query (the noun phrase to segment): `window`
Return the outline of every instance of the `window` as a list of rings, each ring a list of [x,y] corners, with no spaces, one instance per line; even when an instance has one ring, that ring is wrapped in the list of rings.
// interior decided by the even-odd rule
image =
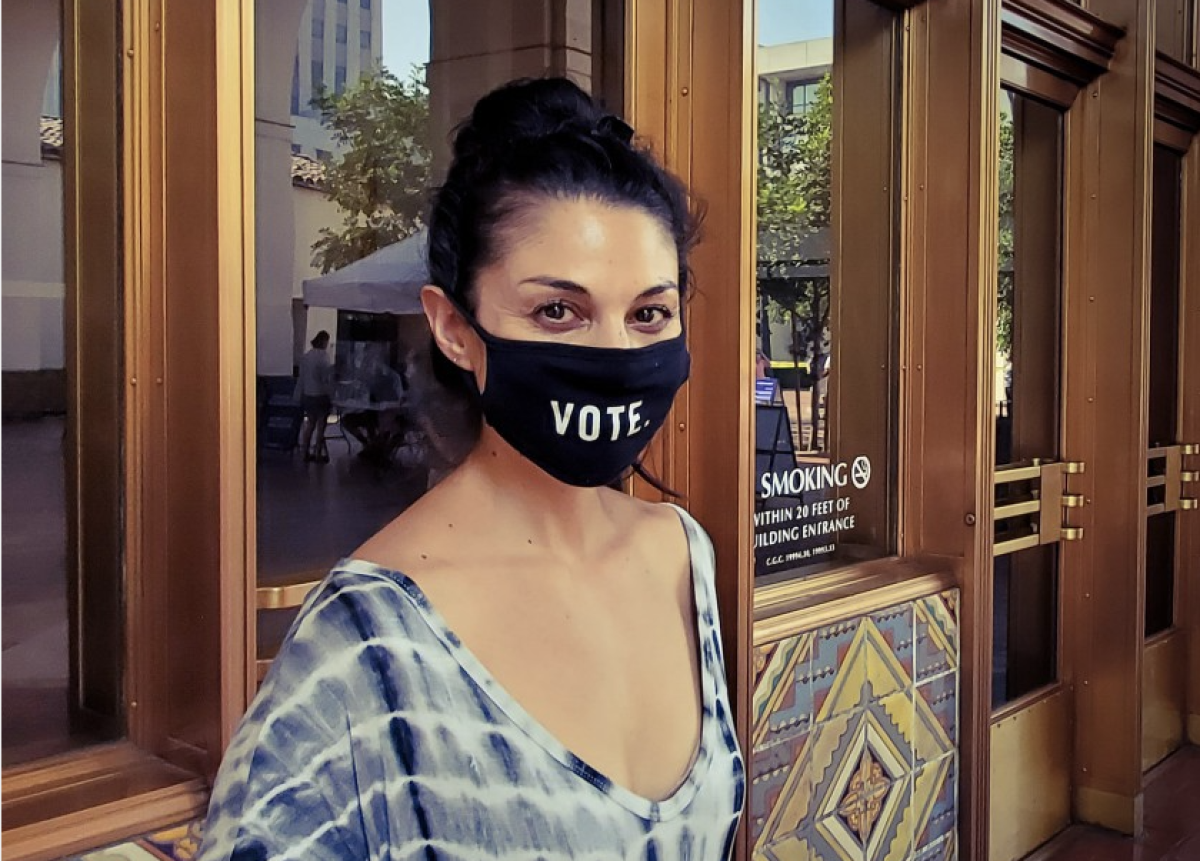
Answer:
[[[292,115],[299,115],[301,110],[300,103],[299,61],[298,54],[294,59],[291,96],[290,101],[290,111]]]
[[[995,459],[997,468],[1060,458],[1062,310],[1062,276],[1063,112],[1032,97],[1007,89],[1000,92],[1000,133],[997,303],[995,317]],[[1057,544],[1044,544],[996,556],[993,563],[993,707],[999,707],[1053,681],[1058,676],[1059,586],[1060,559]],[[997,520],[997,542],[1035,528],[1037,515]],[[1019,503],[1034,494],[1027,483],[1014,480],[997,486],[997,503]]]
[[[371,10],[371,0],[360,0],[360,8],[364,10]]]
[[[32,4],[26,14],[5,20],[5,39],[15,36],[25,51],[46,61],[5,66],[4,120],[6,132],[3,201],[3,382],[2,487],[4,522],[1,572],[3,596],[2,763],[5,769],[125,736],[124,688],[126,631],[124,566],[126,357],[122,202],[124,195],[120,136],[123,96],[116,48],[121,43],[120,7],[91,6],[87,41],[64,29],[60,4]],[[59,109],[60,118],[11,108],[20,103]],[[63,65],[76,71],[74,87],[62,87]]]
[[[782,0],[758,0],[758,105],[757,251],[755,560],[759,586],[800,578],[829,568],[895,552],[896,348],[898,305],[893,243],[895,157],[889,142],[894,139],[898,70],[895,17],[867,0],[849,0],[839,22],[857,33],[885,34],[870,41],[887,46],[886,57],[841,56],[834,30],[833,0],[797,5]],[[838,149],[841,128],[885,142],[879,147]],[[842,64],[842,91],[834,92],[832,69]],[[835,177],[835,150],[843,153],[839,174]]]
[[[258,417],[255,471],[257,587],[262,590],[319,580],[330,566],[403,511],[445,475],[472,448],[477,427],[472,407],[445,391],[432,375],[430,336],[423,315],[376,313],[339,303],[337,295],[309,299],[305,284],[385,245],[422,239],[414,234],[427,207],[429,188],[438,181],[428,166],[443,163],[451,130],[475,99],[511,78],[567,66],[566,48],[545,44],[546,67],[532,70],[521,57],[549,31],[550,20],[538,15],[520,15],[511,28],[482,28],[450,3],[445,23],[455,42],[453,56],[439,64],[437,79],[409,86],[395,114],[411,125],[412,135],[388,135],[383,145],[395,147],[384,182],[361,181],[355,188],[378,190],[379,235],[365,248],[362,233],[348,230],[342,198],[309,178],[320,166],[296,163],[306,176],[293,178],[278,165],[298,146],[324,164],[346,155],[345,146],[318,120],[296,123],[289,141],[259,134],[255,162],[261,168],[256,175],[256,380]],[[583,63],[581,83],[610,98],[624,91],[620,40],[588,52],[578,46],[599,46],[590,12],[566,18],[570,63]],[[304,408],[295,401],[298,368],[311,362],[312,340],[321,330],[329,333],[330,412],[305,428]],[[427,10],[418,16],[391,3],[382,6],[383,25],[405,35],[394,69],[407,82],[408,70],[428,68],[431,24]],[[312,54],[312,83],[322,83],[327,65],[335,65],[330,84],[341,93],[357,68],[332,60],[345,54],[344,0],[338,6],[336,51]],[[286,631],[295,606],[256,613],[259,653],[265,661]],[[381,36],[370,29],[366,14],[356,12],[363,68],[369,67]],[[270,20],[254,30],[258,51],[279,49]],[[266,117],[272,86],[257,87],[256,115]],[[326,253],[314,249],[325,231],[335,236]],[[411,293],[421,284],[391,285]],[[319,455],[305,459],[304,442]],[[429,107],[439,102],[449,108],[441,114]],[[489,57],[485,74],[476,60]]]
[[[314,41],[314,48],[319,40],[323,40],[324,36],[324,18],[314,15],[312,22],[312,37]]]
[[[790,111],[794,115],[802,115],[807,113],[810,107],[816,103],[823,78],[818,80],[789,82],[787,86],[787,101]]]
[[[1172,445],[1179,439],[1179,395],[1182,390],[1180,372],[1181,266],[1181,225],[1184,167],[1184,157],[1169,147],[1157,142],[1153,149],[1152,239],[1149,358],[1149,383],[1147,437],[1151,449]],[[1163,509],[1147,517],[1145,636],[1151,637],[1173,627],[1176,622],[1175,602],[1177,554],[1176,536],[1179,526],[1179,512],[1166,505],[1167,485],[1149,487],[1147,505]],[[1156,459],[1154,473],[1165,474],[1172,472],[1165,462]],[[1174,475],[1168,475],[1167,482],[1179,481]]]

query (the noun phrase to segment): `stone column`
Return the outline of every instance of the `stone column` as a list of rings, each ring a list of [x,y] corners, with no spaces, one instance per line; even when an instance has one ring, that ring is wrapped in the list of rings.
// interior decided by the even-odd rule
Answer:
[[[292,300],[295,287],[294,257],[296,241],[291,174],[292,121],[290,111],[290,96],[299,27],[307,0],[275,0],[256,4],[255,37],[255,137],[257,368],[258,375],[289,375],[292,371]]]
[[[497,86],[515,78],[566,75],[586,89],[591,88],[593,70],[592,45],[592,0],[430,0],[431,30],[431,57],[428,73],[436,182],[449,161],[449,139],[453,130],[467,115],[478,98]]]
[[[61,162],[42,160],[40,125],[44,95],[61,29],[58,5],[37,0],[3,0],[2,110],[3,208],[5,227],[3,235],[2,342],[6,392],[15,396],[5,403],[6,410],[37,412],[62,408],[61,376],[64,365],[63,303],[64,299],[63,248],[63,199]],[[60,382],[56,385],[39,382],[48,370]],[[19,387],[10,372],[23,372]]]

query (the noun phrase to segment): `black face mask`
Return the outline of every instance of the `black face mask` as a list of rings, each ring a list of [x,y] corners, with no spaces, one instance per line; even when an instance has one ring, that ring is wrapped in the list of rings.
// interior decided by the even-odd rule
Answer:
[[[483,330],[471,315],[459,309],[487,346],[486,386],[480,397],[484,419],[508,444],[552,477],[572,486],[591,487],[613,483],[629,467],[637,464],[640,454],[664,422],[678,390],[688,377],[691,362],[684,335],[640,348],[601,348],[550,342],[513,340],[497,337]]]

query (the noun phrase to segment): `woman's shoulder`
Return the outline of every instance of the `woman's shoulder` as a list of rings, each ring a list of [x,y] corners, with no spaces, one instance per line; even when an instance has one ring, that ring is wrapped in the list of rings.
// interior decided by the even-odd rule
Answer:
[[[347,558],[340,561],[308,596],[286,636],[263,687],[287,687],[306,679],[306,688],[318,682],[335,687],[345,687],[367,672],[371,648],[380,647],[394,651],[415,651],[435,645],[437,639],[424,616],[420,592],[399,572],[390,571],[360,560]]]
[[[623,519],[631,530],[643,530],[648,538],[655,541],[670,540],[673,535],[678,536],[681,531],[695,563],[711,557],[712,547],[710,539],[704,528],[688,510],[678,504],[669,502],[653,502],[622,494],[625,501]]]

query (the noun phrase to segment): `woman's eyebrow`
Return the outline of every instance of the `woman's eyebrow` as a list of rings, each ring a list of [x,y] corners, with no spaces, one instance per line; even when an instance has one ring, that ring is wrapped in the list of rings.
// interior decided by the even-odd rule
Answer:
[[[645,290],[640,293],[637,298],[641,299],[662,294],[671,290],[678,291],[678,286],[674,281],[664,281]]]
[[[564,279],[547,276],[535,276],[521,280],[520,284],[532,283],[581,295],[590,295],[590,291],[582,285],[568,279]],[[642,299],[661,294],[671,290],[678,290],[678,286],[674,281],[666,280],[650,287],[638,294],[637,299]]]
[[[549,276],[535,276],[521,280],[520,284],[531,283],[582,295],[590,295],[590,291],[582,285],[567,279],[556,278]]]

